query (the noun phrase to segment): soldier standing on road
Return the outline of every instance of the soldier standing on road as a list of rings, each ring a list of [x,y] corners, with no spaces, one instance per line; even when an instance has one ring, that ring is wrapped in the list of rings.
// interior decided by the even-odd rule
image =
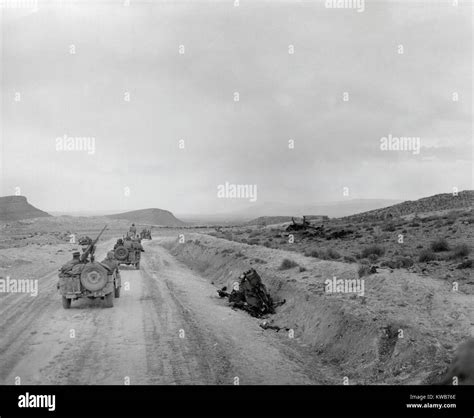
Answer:
[[[131,236],[135,236],[137,231],[137,229],[134,223],[132,223],[132,225],[129,230],[129,232],[133,235]]]

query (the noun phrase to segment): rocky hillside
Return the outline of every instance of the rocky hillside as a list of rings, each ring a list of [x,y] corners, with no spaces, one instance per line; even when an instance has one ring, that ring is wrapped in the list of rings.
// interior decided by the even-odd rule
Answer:
[[[370,211],[343,218],[352,221],[364,221],[379,220],[394,217],[392,218],[414,215],[428,214],[433,212],[466,209],[471,209],[474,205],[474,190],[467,190],[458,193],[457,197],[450,193],[440,194],[412,201],[407,201],[384,208]]]
[[[5,196],[0,198],[0,223],[8,222],[20,220],[27,219],[42,217],[47,217],[52,216],[45,211],[40,210],[28,203],[27,198],[23,196]]]
[[[136,224],[156,225],[165,226],[185,226],[186,223],[176,218],[170,211],[154,208],[138,210],[117,214],[107,215],[108,218],[117,219],[124,219]]]

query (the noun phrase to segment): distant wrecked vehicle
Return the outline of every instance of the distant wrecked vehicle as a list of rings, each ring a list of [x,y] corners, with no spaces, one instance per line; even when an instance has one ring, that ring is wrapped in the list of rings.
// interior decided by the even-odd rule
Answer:
[[[118,264],[114,259],[114,253],[110,251],[102,262],[95,262],[94,259],[95,246],[99,238],[107,227],[104,227],[96,239],[86,248],[82,254],[78,252],[73,253],[73,259],[61,267],[59,271],[59,281],[57,286],[60,294],[62,295],[62,302],[64,309],[70,309],[72,300],[86,297],[91,299],[100,298],[105,300],[105,307],[113,307],[114,298],[120,298],[121,279]]]
[[[140,240],[136,238],[132,239],[129,235],[123,240],[119,239],[116,244],[114,248],[114,255],[119,265],[123,264],[128,265],[133,265],[137,270],[140,269],[141,252],[144,252],[143,246],[141,244]]]

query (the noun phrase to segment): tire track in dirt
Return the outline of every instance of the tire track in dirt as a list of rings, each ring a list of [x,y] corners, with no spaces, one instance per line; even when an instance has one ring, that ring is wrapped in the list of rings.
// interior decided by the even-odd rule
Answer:
[[[72,303],[71,309],[64,310],[56,290],[57,273],[53,272],[42,279],[42,289],[38,297],[30,301],[23,295],[10,304],[8,318],[13,322],[0,325],[6,336],[0,344],[0,384],[14,384],[15,376],[20,376],[22,384],[123,384],[128,381],[132,384],[232,384],[237,376],[242,384],[302,384],[321,383],[305,366],[305,359],[300,358],[276,337],[260,329],[255,320],[244,313],[231,310],[216,297],[212,297],[215,291],[212,285],[177,261],[164,249],[146,242],[141,271],[122,267],[122,296],[115,300],[115,308],[105,309],[101,300],[81,299]],[[103,254],[111,242],[100,245]]]

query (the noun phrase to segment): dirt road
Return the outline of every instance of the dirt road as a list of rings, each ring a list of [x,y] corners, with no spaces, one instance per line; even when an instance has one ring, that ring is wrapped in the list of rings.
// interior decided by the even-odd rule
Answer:
[[[102,301],[85,299],[73,301],[71,310],[64,310],[56,290],[57,271],[40,278],[38,296],[12,294],[3,298],[0,308],[0,384],[212,384],[316,384],[327,383],[323,367],[315,367],[314,361],[304,355],[283,335],[260,329],[257,320],[240,311],[234,311],[217,297],[214,286],[176,260],[155,241],[146,243],[140,271],[123,266],[121,298],[115,300],[115,308],[105,309]],[[97,259],[101,260],[111,241],[99,246]]]

